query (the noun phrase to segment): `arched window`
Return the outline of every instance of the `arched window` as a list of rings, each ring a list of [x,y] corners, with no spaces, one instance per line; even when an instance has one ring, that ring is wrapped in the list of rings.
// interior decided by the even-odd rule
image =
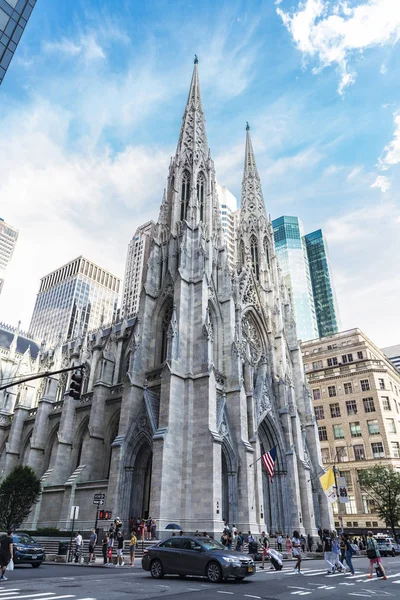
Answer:
[[[257,280],[259,279],[259,264],[258,253],[257,240],[255,236],[252,236],[250,242],[251,255],[252,267],[254,273]]]
[[[188,171],[184,171],[182,178],[181,199],[181,215],[180,220],[182,221],[186,219],[187,217],[188,206],[190,197],[190,175]]]
[[[268,245],[268,241],[267,237],[264,237],[263,243],[265,255],[266,255],[266,259],[268,267],[270,267],[270,258]]]
[[[162,320],[162,327],[161,346],[161,350],[160,363],[163,363],[166,359],[167,355],[168,337],[168,331],[169,325],[171,321],[173,309],[173,305],[171,301],[166,308]]]
[[[205,183],[205,179],[203,173],[200,173],[198,177],[197,184],[197,199],[199,211],[199,217],[200,221],[204,221],[204,205]]]

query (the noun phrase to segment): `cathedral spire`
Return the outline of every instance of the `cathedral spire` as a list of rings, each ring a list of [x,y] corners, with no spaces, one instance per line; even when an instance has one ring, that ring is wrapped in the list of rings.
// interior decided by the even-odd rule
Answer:
[[[246,140],[244,166],[242,185],[241,214],[241,223],[253,218],[257,219],[267,220],[267,216],[261,186],[261,182],[257,168],[251,139],[249,122],[246,122]]]
[[[188,158],[190,163],[194,160],[198,160],[202,158],[201,153],[206,161],[208,154],[208,143],[206,133],[204,113],[201,97],[198,69],[198,59],[195,54],[193,73],[185,111],[183,116],[183,120],[176,153],[183,158]]]

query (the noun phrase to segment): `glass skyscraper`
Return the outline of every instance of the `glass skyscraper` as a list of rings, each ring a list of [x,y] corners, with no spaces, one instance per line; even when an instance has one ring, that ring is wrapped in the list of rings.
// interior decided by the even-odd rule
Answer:
[[[1,84],[14,53],[21,38],[22,34],[34,8],[37,0],[0,0],[0,84]]]
[[[18,237],[18,230],[12,226],[8,224],[0,217],[0,294],[3,287],[5,275],[8,264],[11,260]]]
[[[318,337],[318,330],[315,311],[312,287],[306,249],[301,221],[297,217],[283,216],[272,221],[276,253],[283,276],[290,295],[295,315],[298,337],[304,341]]]
[[[120,279],[98,266],[83,257],[79,257],[42,278],[33,313],[30,326],[30,334],[32,338],[40,341],[45,339],[48,346],[52,346],[61,338],[62,342],[84,334],[102,325],[110,323],[115,319],[119,297]]]

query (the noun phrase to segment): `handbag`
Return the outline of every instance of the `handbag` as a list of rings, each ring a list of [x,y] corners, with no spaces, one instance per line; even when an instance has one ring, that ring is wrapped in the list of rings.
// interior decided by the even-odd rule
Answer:
[[[12,558],[11,558],[7,565],[6,570],[11,571],[15,570],[14,569],[14,562]]]

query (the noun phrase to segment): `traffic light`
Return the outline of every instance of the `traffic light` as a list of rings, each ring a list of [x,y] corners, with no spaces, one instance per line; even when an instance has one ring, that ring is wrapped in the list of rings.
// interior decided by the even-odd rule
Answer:
[[[81,394],[83,380],[83,376],[82,371],[81,369],[78,370],[73,372],[71,379],[69,393],[70,396],[75,399],[79,399]]]
[[[98,515],[99,520],[111,520],[112,516],[112,511],[102,510],[99,511],[99,517]]]

